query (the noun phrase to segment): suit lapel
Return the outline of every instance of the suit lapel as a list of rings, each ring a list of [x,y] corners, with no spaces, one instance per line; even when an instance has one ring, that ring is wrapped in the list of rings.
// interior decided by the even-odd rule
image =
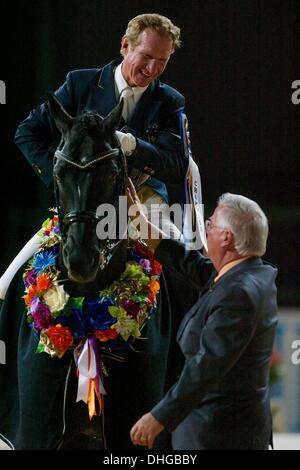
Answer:
[[[90,98],[91,100],[89,104],[90,108],[96,110],[102,117],[106,117],[117,104],[115,91],[114,70],[121,60],[115,60],[104,67],[100,72],[99,79],[98,76],[93,86],[93,92]],[[161,100],[155,100],[155,94],[158,84],[158,80],[150,83],[149,86],[139,101],[133,114],[130,120],[127,124],[128,126],[142,131],[146,129],[148,125],[153,119],[161,105]]]
[[[117,104],[116,96],[115,91],[114,70],[120,61],[113,61],[107,65],[100,71],[100,75],[97,79],[93,86],[93,92],[91,96],[91,105],[102,117],[106,117],[110,112]]]

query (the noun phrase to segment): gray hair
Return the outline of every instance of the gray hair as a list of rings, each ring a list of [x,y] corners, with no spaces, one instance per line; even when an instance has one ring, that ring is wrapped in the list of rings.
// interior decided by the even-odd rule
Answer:
[[[229,193],[224,193],[218,200],[218,206],[220,206],[220,211],[218,211],[216,223],[221,227],[230,229],[234,236],[235,248],[238,253],[243,256],[261,256],[265,253],[268,234],[268,221],[266,216],[258,204],[254,201],[243,196]]]
[[[147,14],[142,14],[135,17],[129,21],[125,34],[128,40],[129,44],[133,47],[137,46],[139,42],[139,36],[146,28],[150,28],[158,32],[158,33],[171,39],[173,43],[173,52],[181,46],[180,35],[181,33],[180,28],[174,25],[170,19],[164,16],[154,13],[145,13]],[[120,53],[124,55],[122,47]]]

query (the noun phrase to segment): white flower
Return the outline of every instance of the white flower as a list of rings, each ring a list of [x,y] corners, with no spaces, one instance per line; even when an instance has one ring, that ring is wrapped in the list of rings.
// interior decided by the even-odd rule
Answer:
[[[69,294],[65,292],[64,288],[62,285],[58,285],[54,284],[53,287],[48,290],[44,293],[44,299],[49,308],[51,312],[51,313],[56,312],[62,310],[68,301],[69,297]]]

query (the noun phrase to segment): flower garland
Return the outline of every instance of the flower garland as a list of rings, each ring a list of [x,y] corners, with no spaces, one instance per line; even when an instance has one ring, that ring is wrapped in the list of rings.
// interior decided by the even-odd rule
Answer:
[[[100,292],[98,296],[92,299],[70,297],[64,288],[60,272],[57,267],[57,260],[59,253],[60,234],[57,214],[51,219],[47,219],[40,230],[41,244],[39,250],[35,253],[23,275],[25,290],[24,298],[27,310],[27,321],[40,339],[36,351],[48,353],[52,357],[61,358],[68,349],[74,349],[74,359],[77,367],[78,379],[77,401],[82,400],[88,404],[90,420],[96,414],[95,397],[99,400],[99,415],[102,409],[101,395],[106,393],[101,378],[101,350],[123,349],[129,347],[131,343],[141,336],[141,328],[156,306],[157,295],[160,290],[159,278],[162,268],[145,245],[139,240],[128,247],[126,267],[120,278]]]
[[[162,269],[160,264],[154,259],[153,255],[143,243],[138,241],[128,249],[126,266],[122,275],[108,287],[100,292],[96,298],[86,301],[83,297],[73,298],[64,290],[63,281],[59,279],[61,274],[56,265],[59,251],[60,235],[57,214],[51,219],[46,219],[39,234],[41,238],[41,246],[30,261],[23,277],[25,285],[25,293],[24,298],[27,309],[27,320],[39,335],[39,343],[36,352],[45,352],[54,357],[62,357],[69,348],[85,338],[93,336],[101,343],[101,347],[107,349],[119,349],[127,347],[137,338],[141,336],[140,329],[152,312],[156,304],[157,295],[160,289],[159,278]]]

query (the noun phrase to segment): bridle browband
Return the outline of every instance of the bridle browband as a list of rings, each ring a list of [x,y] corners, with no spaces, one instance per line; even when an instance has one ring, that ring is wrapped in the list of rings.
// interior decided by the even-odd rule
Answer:
[[[90,168],[90,167],[95,165],[96,163],[103,162],[117,156],[122,152],[119,148],[115,148],[102,153],[85,164],[82,164],[75,162],[69,158],[69,155],[65,153],[58,149],[56,150],[55,154],[54,154],[57,159],[60,159],[65,161],[71,165],[81,170],[85,170]]]
[[[118,197],[125,194],[125,185],[127,181],[127,164],[125,155],[121,148],[116,148],[105,151],[94,157],[91,160],[84,164],[78,163],[71,159],[70,156],[58,148],[55,152],[54,157],[58,160],[62,160],[79,170],[85,171],[97,164],[101,164],[113,158],[120,157],[122,162],[121,167],[122,175],[116,188],[114,200],[114,206],[118,208]],[[77,222],[92,222],[94,223],[102,219],[102,216],[98,215],[97,212],[84,210],[78,211],[71,211],[61,218],[57,183],[54,177],[54,189],[58,214],[60,230],[63,237],[71,224]],[[106,265],[122,239],[113,242],[112,240],[107,239],[104,246],[100,252],[100,268],[103,269]]]

